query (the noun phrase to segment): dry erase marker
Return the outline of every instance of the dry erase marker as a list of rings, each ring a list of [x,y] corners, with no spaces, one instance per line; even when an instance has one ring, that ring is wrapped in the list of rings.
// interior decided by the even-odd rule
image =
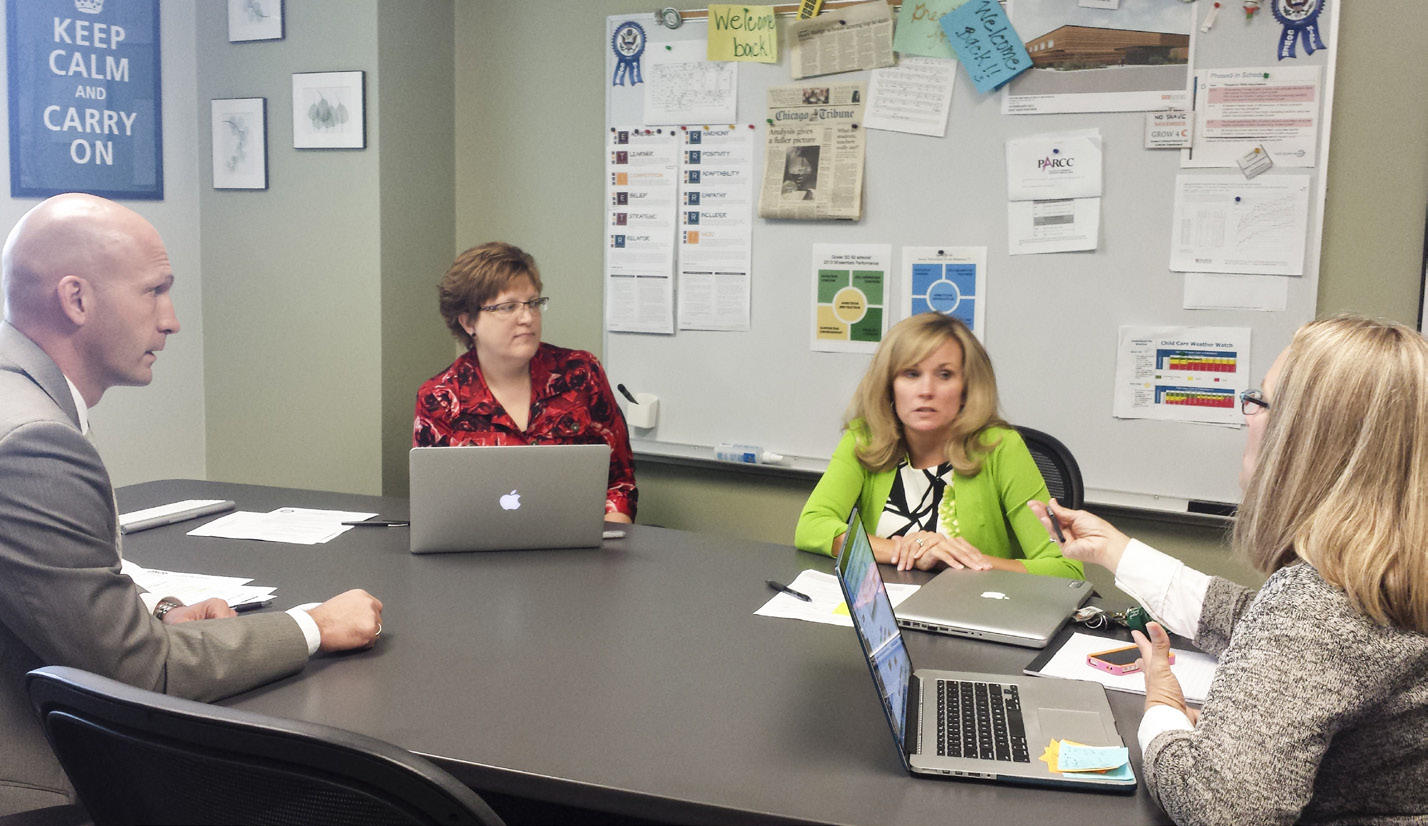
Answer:
[[[1056,540],[1059,544],[1064,544],[1066,540],[1060,525],[1059,520],[1052,509],[1050,501],[1046,502],[1046,511],[1053,529]]]
[[[635,397],[622,383],[616,385],[617,390],[629,400],[633,404],[639,404],[638,400]]]

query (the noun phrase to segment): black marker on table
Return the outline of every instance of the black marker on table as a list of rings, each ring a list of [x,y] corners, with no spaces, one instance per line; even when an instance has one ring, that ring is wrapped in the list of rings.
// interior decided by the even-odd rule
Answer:
[[[231,608],[237,613],[243,613],[252,611],[267,607],[273,602],[273,598],[267,598],[259,601],[245,602]]]
[[[639,404],[638,400],[635,397],[622,383],[616,385],[616,389],[632,404]]]
[[[772,589],[779,592],[784,593],[806,602],[811,602],[811,597],[787,586],[772,580],[766,580],[766,585]]]
[[[409,521],[403,520],[377,520],[354,521],[345,521],[340,524],[344,526],[367,527],[406,527],[410,525]]]

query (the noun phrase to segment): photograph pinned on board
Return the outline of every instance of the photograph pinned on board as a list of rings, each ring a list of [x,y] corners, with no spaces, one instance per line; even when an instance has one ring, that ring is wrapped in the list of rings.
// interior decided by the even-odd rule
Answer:
[[[364,71],[339,72],[293,73],[293,148],[365,148]]]
[[[268,189],[266,149],[266,98],[215,99],[211,101],[211,112],[213,183],[214,189],[244,189],[263,190]]]
[[[229,42],[246,42],[284,39],[284,29],[283,0],[228,0]]]

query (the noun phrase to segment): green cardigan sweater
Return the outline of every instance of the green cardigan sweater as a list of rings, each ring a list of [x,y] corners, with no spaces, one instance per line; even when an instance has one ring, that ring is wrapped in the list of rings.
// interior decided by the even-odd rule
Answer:
[[[1019,433],[1012,429],[993,427],[982,432],[982,444],[997,443],[985,457],[981,471],[972,478],[954,473],[953,494],[961,535],[985,555],[1022,560],[1029,573],[1084,579],[1082,563],[1064,558],[1040,521],[1025,505],[1031,498],[1045,502],[1050,498],[1045,483]],[[874,535],[896,475],[896,468],[873,474],[860,463],[855,454],[856,441],[867,433],[860,420],[849,426],[801,514],[796,529],[795,544],[798,549],[831,556],[833,540],[846,531],[848,514],[855,503],[868,535]]]

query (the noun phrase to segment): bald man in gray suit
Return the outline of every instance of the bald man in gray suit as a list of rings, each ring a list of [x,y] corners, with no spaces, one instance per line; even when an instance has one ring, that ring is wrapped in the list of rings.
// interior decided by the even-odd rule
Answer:
[[[215,700],[299,671],[312,653],[372,646],[381,630],[381,603],[363,590],[348,591],[306,612],[236,614],[220,599],[188,606],[165,600],[150,613],[131,579],[121,573],[113,490],[104,464],[87,435],[88,410],[110,386],[149,384],[157,354],[179,327],[170,294],[175,278],[158,232],[135,211],[90,195],[68,194],[48,199],[27,213],[9,234],[0,263],[6,314],[0,325],[0,815],[72,802],[74,793],[48,745],[23,687],[26,672],[52,663],[77,667],[152,690],[203,701]]]

